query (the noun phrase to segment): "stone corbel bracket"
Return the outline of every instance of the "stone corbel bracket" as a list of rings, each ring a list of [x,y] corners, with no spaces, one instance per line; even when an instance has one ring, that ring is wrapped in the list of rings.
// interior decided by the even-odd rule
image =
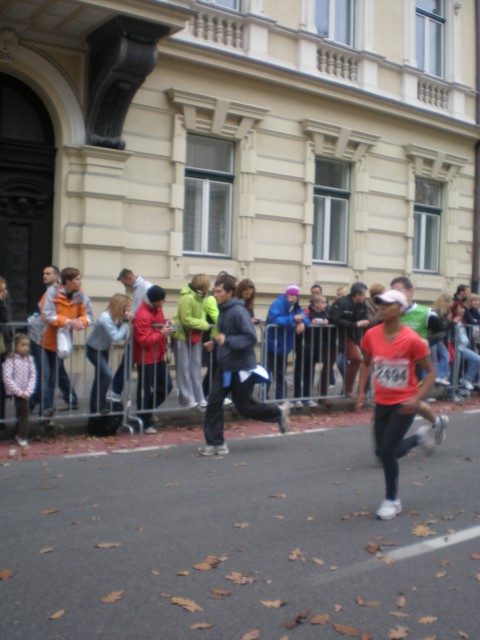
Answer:
[[[330,157],[341,160],[351,162],[356,162],[362,159],[375,144],[379,141],[380,137],[375,135],[307,118],[301,121],[302,130],[312,138],[316,156]]]
[[[157,44],[160,38],[165,37],[170,31],[169,27],[162,24],[157,24],[124,16],[117,16],[90,34],[88,40],[90,50],[89,73],[89,97],[86,124],[86,141],[88,145],[119,149],[125,149],[125,143],[121,138],[125,118],[134,95],[154,68],[157,60]]]
[[[8,28],[0,28],[0,63],[11,63],[14,58],[16,49],[19,42],[19,38],[18,34],[15,30]]]
[[[414,165],[415,175],[419,177],[445,182],[449,182],[453,180],[460,169],[464,166],[469,163],[469,159],[464,157],[453,155],[439,150],[431,149],[415,145],[405,145],[405,150],[406,156],[412,160]]]

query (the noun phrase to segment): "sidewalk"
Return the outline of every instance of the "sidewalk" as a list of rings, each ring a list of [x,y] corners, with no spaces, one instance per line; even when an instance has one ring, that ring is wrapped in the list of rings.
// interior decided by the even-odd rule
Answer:
[[[85,457],[95,455],[117,454],[136,450],[149,452],[148,455],[155,455],[155,450],[188,443],[203,443],[203,414],[193,411],[178,411],[159,415],[158,434],[141,437],[137,435],[131,436],[125,430],[113,437],[103,438],[94,438],[85,434],[85,419],[69,422],[65,430],[60,432],[54,440],[35,439],[36,430],[32,430],[32,436],[28,448],[22,449],[12,440],[13,432],[11,428],[0,432],[0,465],[5,466],[16,460],[32,460],[58,456]],[[372,419],[372,410],[368,408],[355,413],[353,400],[341,398],[332,401],[332,408],[326,409],[321,406],[317,409],[292,409],[290,434],[341,427],[346,427],[356,424],[370,424]],[[227,441],[258,436],[279,436],[278,425],[243,420],[233,409],[225,411],[225,431]],[[434,412],[447,414],[480,411],[480,396],[473,396],[461,404],[439,400],[432,405]]]

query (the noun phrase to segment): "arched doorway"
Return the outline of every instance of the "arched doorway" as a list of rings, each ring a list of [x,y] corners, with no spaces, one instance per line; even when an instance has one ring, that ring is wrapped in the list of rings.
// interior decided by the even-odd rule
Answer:
[[[52,256],[53,188],[55,147],[53,127],[48,113],[40,99],[26,84],[7,74],[0,73],[0,274],[6,278],[11,299],[13,320],[23,321],[34,310],[43,292],[43,287],[41,275],[43,267],[51,262]]]

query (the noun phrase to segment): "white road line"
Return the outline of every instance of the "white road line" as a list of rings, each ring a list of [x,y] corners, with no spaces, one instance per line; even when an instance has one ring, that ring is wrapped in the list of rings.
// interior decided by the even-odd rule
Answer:
[[[462,413],[467,414],[476,414],[480,413],[480,409],[474,409],[476,410],[471,410],[465,411]]]
[[[476,526],[455,533],[437,537],[420,543],[417,543],[383,554],[382,558],[373,558],[357,563],[351,565],[331,573],[324,573],[317,576],[312,576],[313,584],[323,584],[350,577],[368,571],[382,569],[390,569],[395,566],[395,563],[388,566],[381,561],[387,558],[392,558],[397,562],[433,552],[466,541],[480,538],[480,526]]]
[[[80,453],[71,454],[67,454],[63,456],[62,457],[66,459],[77,458],[97,457],[101,456],[105,456],[109,455],[108,452],[104,451],[98,451],[94,452]]]
[[[177,444],[174,445],[160,445],[156,446],[142,447],[126,449],[120,449],[112,450],[111,453],[119,454],[122,453],[148,452],[163,450],[167,450],[173,447],[178,446]],[[181,443],[184,444],[186,443]]]

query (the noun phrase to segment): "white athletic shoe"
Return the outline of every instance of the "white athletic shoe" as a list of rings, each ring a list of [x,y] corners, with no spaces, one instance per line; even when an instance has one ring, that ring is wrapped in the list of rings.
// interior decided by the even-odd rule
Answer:
[[[297,408],[302,408],[303,406],[303,402],[300,400],[298,400],[294,402],[294,407]]]
[[[385,499],[381,504],[377,512],[377,518],[383,520],[389,520],[394,518],[401,513],[402,509],[401,501],[397,498],[396,500],[389,500]]]
[[[472,383],[467,380],[464,379],[459,381],[462,387],[469,391],[473,391],[474,389],[474,387]]]
[[[432,453],[434,446],[435,442],[433,430],[434,431],[431,425],[422,425],[417,429],[416,434],[419,439],[419,444],[423,449],[425,454],[428,455]]]
[[[280,432],[284,434],[288,431],[290,423],[290,416],[289,418],[290,410],[290,404],[286,402],[280,405],[279,404],[280,415],[278,423]]]
[[[435,444],[440,445],[445,441],[446,437],[446,431],[449,420],[448,415],[439,415],[435,420],[434,434]]]

